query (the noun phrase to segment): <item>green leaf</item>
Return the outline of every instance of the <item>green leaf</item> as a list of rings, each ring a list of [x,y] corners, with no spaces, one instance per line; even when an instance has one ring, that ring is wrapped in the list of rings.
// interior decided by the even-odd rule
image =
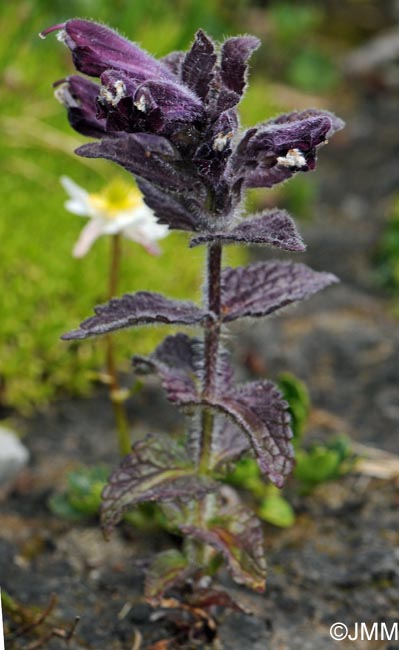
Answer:
[[[186,557],[176,549],[171,549],[160,553],[155,557],[146,574],[144,591],[146,600],[154,607],[159,605],[164,593],[178,583],[183,581],[192,573],[196,570],[196,567],[189,565]]]
[[[284,528],[292,526],[295,522],[295,514],[291,506],[285,498],[283,497],[276,491],[275,493],[271,494],[263,499],[257,511],[258,516],[265,521],[279,527]]]
[[[303,434],[309,415],[311,403],[308,390],[304,382],[291,373],[286,372],[279,374],[278,385],[289,405],[289,411],[291,415],[291,426],[294,436],[294,445],[299,442]]]
[[[189,524],[179,526],[182,532],[212,547],[224,557],[229,571],[236,582],[247,586],[261,593],[265,589],[266,567],[263,544],[263,534],[261,524],[251,511],[240,502],[237,495],[229,488],[223,487],[218,494],[208,497],[208,507],[213,499],[212,507],[208,508],[205,519],[199,524],[193,525]]]
[[[308,450],[297,450],[297,462],[294,474],[295,477],[304,483],[305,488],[309,489],[321,483],[339,478],[343,474],[347,471],[350,465],[347,461],[351,456],[350,440],[344,435],[340,435],[329,441],[327,445],[314,445]]]
[[[339,452],[322,446],[314,446],[310,451],[298,450],[297,455],[297,462],[294,474],[296,478],[311,487],[335,478],[339,477],[339,469],[341,461]]]
[[[260,471],[257,463],[255,459],[251,458],[242,458],[237,462],[233,471],[229,473],[226,477],[226,481],[234,485],[241,487],[247,488],[249,482],[260,477]]]
[[[63,519],[76,522],[80,521],[84,519],[86,515],[80,511],[75,509],[71,504],[66,494],[54,494],[48,501],[48,506],[52,513]]]
[[[109,474],[109,468],[103,465],[99,465],[92,467],[82,467],[70,472],[67,477],[67,488],[64,494],[57,494],[51,497],[49,501],[49,506],[52,512],[63,518],[71,520],[79,520],[85,517],[90,516],[97,515],[99,511],[101,503],[101,494]]]
[[[68,481],[67,498],[72,508],[81,513],[87,515],[96,515],[99,511],[101,503],[101,494],[109,474],[109,468],[102,466],[97,466],[89,468],[84,468],[71,472],[68,477]]]

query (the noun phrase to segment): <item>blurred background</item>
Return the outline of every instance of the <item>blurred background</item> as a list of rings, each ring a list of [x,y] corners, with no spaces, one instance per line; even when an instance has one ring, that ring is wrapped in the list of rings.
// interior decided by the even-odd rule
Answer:
[[[397,118],[399,81],[398,3],[390,0],[329,0],[319,1],[275,0],[112,0],[19,0],[1,3],[2,36],[0,46],[1,102],[0,134],[2,145],[0,184],[2,195],[0,222],[1,241],[0,272],[2,307],[0,322],[0,414],[14,409],[25,414],[62,395],[87,395],[103,362],[103,350],[96,341],[74,346],[59,342],[59,336],[91,313],[92,305],[105,301],[108,241],[102,237],[83,260],[72,259],[71,250],[83,222],[64,210],[65,194],[58,179],[64,174],[95,193],[112,177],[124,174],[110,164],[75,157],[73,151],[85,139],[70,129],[63,109],[53,97],[52,83],[73,72],[69,51],[50,36],[44,41],[38,38],[38,31],[76,16],[106,22],[159,57],[172,50],[187,48],[199,26],[216,39],[247,32],[259,35],[263,45],[252,60],[251,85],[240,111],[244,127],[281,112],[313,106],[334,110],[348,121],[347,129],[320,153],[318,173],[310,175],[300,174],[289,183],[272,191],[253,192],[249,198],[249,208],[276,205],[287,208],[298,220],[310,248],[310,261],[314,266],[338,273],[345,283],[381,300],[376,308],[391,318],[395,310],[394,297],[399,285],[399,197],[397,185]],[[125,243],[120,293],[144,288],[165,292],[177,297],[196,296],[201,278],[202,251],[187,251],[186,236],[175,232],[162,242],[163,256],[156,261],[135,244]],[[120,356],[128,369],[131,352],[147,352],[164,333],[150,329],[125,332],[116,337]],[[242,251],[231,253],[230,263],[240,263],[249,253]]]

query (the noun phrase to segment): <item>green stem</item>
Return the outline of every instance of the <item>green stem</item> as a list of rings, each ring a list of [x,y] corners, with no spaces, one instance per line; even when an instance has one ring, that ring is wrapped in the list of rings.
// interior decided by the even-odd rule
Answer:
[[[117,431],[119,451],[122,457],[129,454],[131,449],[131,445],[128,422],[124,403],[126,396],[119,383],[115,358],[115,350],[112,335],[108,334],[106,337],[106,358],[107,372],[109,380],[109,394],[113,409]],[[119,233],[111,236],[111,251],[109,273],[109,287],[108,296],[110,300],[117,294],[121,254],[121,236]]]

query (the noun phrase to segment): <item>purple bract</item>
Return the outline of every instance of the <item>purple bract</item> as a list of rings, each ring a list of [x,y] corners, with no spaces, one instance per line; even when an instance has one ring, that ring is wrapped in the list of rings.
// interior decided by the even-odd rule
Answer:
[[[67,108],[71,126],[84,135],[97,138],[101,141],[78,148],[79,155],[112,160],[135,175],[148,205],[153,209],[161,222],[172,228],[206,233],[230,231],[233,215],[237,213],[245,187],[269,187],[285,180],[300,171],[304,172],[315,169],[317,149],[336,131],[343,127],[343,122],[330,112],[315,109],[283,115],[241,133],[236,107],[245,91],[247,80],[248,59],[260,43],[257,38],[250,36],[228,38],[219,48],[202,30],[198,31],[192,46],[186,53],[177,52],[159,60],[105,26],[81,19],[73,19],[44,31],[43,35],[59,29],[59,38],[70,48],[76,69],[89,76],[99,78],[99,83],[74,75],[57,83],[57,95]],[[246,241],[252,241],[248,230]]]

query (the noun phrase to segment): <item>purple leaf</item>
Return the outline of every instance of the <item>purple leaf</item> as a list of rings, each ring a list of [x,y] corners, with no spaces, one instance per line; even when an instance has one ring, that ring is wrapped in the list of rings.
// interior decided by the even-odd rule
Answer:
[[[245,89],[247,77],[247,61],[254,50],[259,46],[260,42],[257,38],[250,36],[246,37],[234,37],[226,40],[222,46],[221,57],[221,65],[217,68],[214,80],[211,86],[207,102],[208,112],[213,119],[223,112],[236,106],[239,102]]]
[[[90,143],[80,147],[75,151],[79,155],[89,158],[102,158],[114,161],[133,174],[143,178],[168,189],[179,189],[184,190],[192,184],[193,178],[186,166],[181,163],[180,155],[168,140],[160,136],[142,133],[124,135],[123,137],[105,137],[98,143]]]
[[[215,469],[230,461],[238,459],[242,454],[251,448],[251,444],[248,436],[244,433],[240,427],[230,420],[217,414],[214,419],[214,427],[210,462],[213,469]]]
[[[286,115],[249,130],[243,137],[231,159],[229,173],[232,179],[244,178],[245,187],[270,187],[289,178],[296,172],[314,170],[316,162],[316,148],[327,140],[342,123],[330,113],[321,111],[311,111]]]
[[[186,55],[186,51],[174,51],[159,59],[177,78],[181,79],[181,71],[182,63]]]
[[[224,244],[234,243],[257,244],[267,244],[285,250],[304,252],[305,247],[301,238],[297,231],[293,221],[286,211],[277,209],[272,209],[251,217],[246,218],[240,222],[238,226],[223,232],[202,233],[191,240],[190,247],[194,247],[201,244],[218,241]]]
[[[209,402],[214,409],[227,416],[248,436],[252,448],[255,453],[261,471],[278,487],[282,487],[285,479],[292,470],[294,453],[292,446],[289,441],[292,437],[288,407],[280,392],[272,382],[266,381],[258,381],[245,384],[226,394],[213,396]],[[216,452],[216,457],[223,454],[224,450],[219,448]]]
[[[67,109],[68,118],[71,125],[74,129],[85,136],[99,138],[105,135],[106,120],[97,118],[96,103],[100,88],[96,83],[77,75],[73,75],[64,80],[55,83],[55,94],[57,98]]]
[[[79,71],[90,76],[98,77],[107,69],[121,70],[140,77],[144,74],[146,78],[173,78],[172,74],[166,66],[133,43],[117,34],[114,30],[94,22],[80,19],[72,19],[61,25],[57,25],[42,32],[43,36],[55,30],[62,29],[61,38],[71,50],[75,66]]]
[[[255,263],[245,267],[225,268],[222,272],[222,312],[224,322],[228,322],[244,317],[262,317],[295,302],[305,299],[324,288],[339,281],[333,274],[314,271],[305,265],[288,262],[275,261]]]
[[[197,216],[198,208],[193,201],[188,198],[182,193],[174,195],[143,179],[138,179],[137,183],[143,195],[145,203],[152,209],[160,223],[168,225],[170,229],[174,229],[188,231],[197,231],[200,221]]]
[[[202,378],[202,366],[203,362],[202,343],[196,339],[191,339],[183,333],[167,337],[156,349],[153,354],[148,357],[134,356],[133,365],[137,372],[156,372],[159,376],[168,398],[172,402],[176,402],[181,405],[193,404],[198,402]]]
[[[201,525],[180,525],[182,532],[212,547],[225,558],[227,566],[235,581],[250,587],[255,590],[261,592],[265,590],[266,564],[264,555],[262,527],[258,519],[238,499],[233,491],[226,487],[221,489],[215,497],[213,511]]]
[[[233,371],[225,351],[219,353],[212,390],[209,394],[203,394],[203,342],[180,333],[175,336],[167,337],[149,357],[134,356],[133,363],[136,371],[143,373],[155,371],[158,375],[170,401],[186,409],[208,408],[216,412],[215,422],[216,432],[212,451],[213,462],[217,464],[228,458],[230,452],[235,458],[249,447],[244,437],[246,436],[257,457],[261,470],[280,488],[286,476],[292,469],[292,449],[288,441],[292,436],[289,426],[289,416],[286,411],[287,405],[277,388],[270,382],[254,382],[237,388],[233,388]],[[198,458],[198,433],[196,427],[188,436],[188,443],[191,457]],[[242,439],[237,431],[230,427],[224,429],[220,419],[220,415],[227,417],[240,429]],[[230,450],[226,450],[226,445],[230,445]],[[218,433],[223,434],[218,440]]]
[[[215,111],[216,115],[233,108],[240,102],[241,96],[237,93],[226,88],[222,88],[218,97],[217,98]]]
[[[203,342],[198,339],[193,339],[182,333],[167,337],[149,357],[134,356],[133,365],[137,371],[142,373],[155,372],[159,375],[162,384],[170,401],[175,402],[181,405],[195,406],[203,404],[201,395],[203,384],[203,363],[204,357]],[[214,385],[216,390],[225,390],[232,387],[232,381],[233,371],[229,361],[227,352],[223,350],[219,352],[215,370]]]
[[[256,37],[250,36],[236,37],[227,39],[222,46],[221,61],[221,78],[225,86],[231,91],[236,92],[240,98],[245,88],[247,76],[247,62],[251,55],[260,45],[260,41]]]
[[[251,611],[238,601],[229,593],[226,590],[215,587],[198,587],[196,584],[194,592],[189,594],[184,594],[186,600],[192,607],[196,607],[202,609],[208,609],[214,607],[221,607],[247,614],[251,614]]]
[[[202,99],[206,97],[213,77],[216,60],[215,46],[211,40],[201,29],[197,31],[194,42],[191,48],[187,53],[183,61],[181,71],[181,77],[183,82]]]
[[[61,337],[65,340],[84,339],[93,336],[102,335],[117,330],[133,326],[155,323],[178,324],[190,325],[200,323],[205,316],[204,312],[191,302],[172,300],[160,294],[142,291],[132,294],[126,294],[121,298],[112,299],[107,303],[95,308],[96,315],[89,318],[82,322],[79,329],[67,333]]]
[[[105,533],[109,534],[122,517],[125,510],[138,503],[145,501],[168,501],[177,499],[186,500],[201,498],[216,487],[215,481],[203,476],[199,476],[182,448],[171,438],[164,436],[149,436],[145,439],[134,444],[131,453],[123,459],[120,465],[110,476],[102,494],[101,520]]]
[[[157,554],[146,572],[145,580],[144,593],[146,599],[148,603],[155,607],[160,605],[165,592],[175,586],[185,582],[195,571],[198,568],[189,564],[186,557],[176,549],[170,549]]]

